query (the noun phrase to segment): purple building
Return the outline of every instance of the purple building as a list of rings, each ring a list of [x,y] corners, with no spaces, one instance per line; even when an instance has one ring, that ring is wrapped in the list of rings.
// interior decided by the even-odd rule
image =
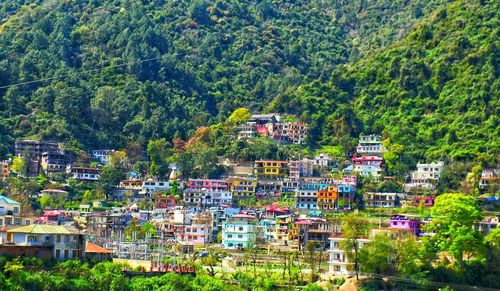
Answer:
[[[189,179],[188,182],[188,189],[195,190],[199,190],[204,189],[212,191],[229,191],[229,186],[227,181],[226,180],[218,179]]]
[[[420,236],[420,226],[421,222],[417,219],[410,218],[406,215],[400,214],[394,214],[392,215],[391,215],[389,227],[388,229],[392,230],[403,231],[409,232],[416,236]]]

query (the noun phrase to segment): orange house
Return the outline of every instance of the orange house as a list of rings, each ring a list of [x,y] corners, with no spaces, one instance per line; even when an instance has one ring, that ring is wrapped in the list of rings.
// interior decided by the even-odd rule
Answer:
[[[338,190],[337,186],[328,186],[326,190],[322,189],[318,190],[317,195],[317,197],[318,209],[323,210],[332,210],[336,208],[338,197]]]

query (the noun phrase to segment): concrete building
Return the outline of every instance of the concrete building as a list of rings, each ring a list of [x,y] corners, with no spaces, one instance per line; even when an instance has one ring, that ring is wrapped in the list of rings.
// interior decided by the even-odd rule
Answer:
[[[222,242],[225,248],[244,248],[251,247],[255,243],[257,236],[257,224],[258,220],[255,216],[244,214],[237,214],[230,217],[223,227],[222,232]]]
[[[354,263],[349,260],[347,255],[344,251],[342,247],[342,242],[346,240],[344,237],[337,235],[331,235],[329,238],[330,243],[329,254],[329,273],[333,275],[337,275],[344,276],[351,275],[355,274]],[[366,237],[355,240],[360,249],[370,242],[367,236]]]
[[[353,166],[353,171],[363,176],[368,177],[372,177],[376,179],[380,176],[382,170],[383,158],[376,156],[355,156],[352,158]]]
[[[98,168],[84,167],[75,167],[71,165],[67,165],[66,169],[66,173],[72,178],[77,180],[88,181],[97,181],[99,178],[101,171],[102,170]]]
[[[301,210],[309,210],[314,209],[314,210],[318,208],[318,201],[317,190],[297,189],[294,193],[295,202],[296,208],[300,209]]]
[[[293,160],[289,161],[288,165],[289,167],[289,178],[293,180],[293,179],[297,180],[301,178],[302,177],[309,177],[313,176],[313,174],[314,160],[313,160],[305,158],[304,159],[298,160]]]
[[[391,208],[400,206],[400,200],[404,198],[405,195],[402,193],[387,193],[371,192],[367,192],[362,195],[365,207],[380,207]]]
[[[53,225],[46,225],[34,224],[7,230],[7,242],[0,247],[5,250],[11,247],[16,247],[35,248],[44,247],[51,250],[51,259],[60,260],[79,258],[83,258],[84,255],[85,245],[84,235],[80,233],[80,231],[73,227]]]
[[[54,142],[39,140],[20,140],[15,142],[15,155],[19,157],[23,157],[29,159],[33,159],[40,160],[44,152],[56,152],[60,150],[58,143]]]
[[[92,158],[93,158],[98,161],[101,165],[108,165],[110,156],[113,151],[111,150],[101,149],[97,149],[99,150],[92,150]]]
[[[405,192],[409,192],[413,190],[422,191],[430,191],[434,190],[439,181],[442,170],[444,166],[444,162],[440,161],[426,164],[417,164],[417,170],[411,173],[411,178],[410,182],[405,184],[404,187]]]
[[[364,155],[371,156],[373,155],[378,156],[382,156],[382,155],[385,150],[382,144],[382,139],[380,135],[371,134],[369,135],[360,135],[359,140],[358,146],[357,146],[356,150],[359,155]]]
[[[260,179],[282,179],[289,176],[289,172],[288,161],[266,160],[256,160],[254,164],[254,174]]]

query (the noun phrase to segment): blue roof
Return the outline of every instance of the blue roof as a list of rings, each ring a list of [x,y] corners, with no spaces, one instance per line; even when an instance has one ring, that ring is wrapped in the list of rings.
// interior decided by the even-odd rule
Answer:
[[[6,204],[7,203],[10,204],[14,204],[21,205],[21,203],[6,197],[2,195],[0,195],[0,200],[4,200]]]

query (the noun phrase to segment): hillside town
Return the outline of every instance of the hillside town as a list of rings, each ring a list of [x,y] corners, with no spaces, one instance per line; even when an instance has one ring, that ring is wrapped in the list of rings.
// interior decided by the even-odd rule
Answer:
[[[394,177],[384,176],[384,154],[387,150],[380,134],[359,135],[356,152],[346,160],[340,161],[323,152],[288,160],[258,160],[224,164],[224,173],[216,178],[195,178],[182,176],[181,165],[168,164],[168,175],[162,176],[149,175],[132,170],[127,173],[127,177],[112,185],[106,195],[83,197],[80,204],[69,206],[63,202],[71,199],[71,184],[80,183],[88,189],[101,185],[103,172],[110,163],[116,163],[117,149],[95,149],[87,153],[68,150],[59,143],[48,140],[17,140],[14,145],[14,158],[1,162],[3,182],[13,177],[23,177],[29,181],[47,179],[38,193],[23,194],[4,187],[0,200],[0,256],[28,256],[48,260],[84,259],[98,261],[111,260],[137,267],[146,272],[166,271],[165,258],[174,258],[196,253],[206,254],[212,248],[228,251],[223,264],[236,267],[248,250],[259,249],[264,256],[270,249],[304,254],[313,250],[319,255],[320,273],[326,276],[349,276],[361,271],[343,246],[347,238],[342,227],[342,217],[350,213],[369,213],[370,226],[356,240],[360,248],[369,244],[377,235],[385,234],[393,239],[410,236],[419,242],[422,238],[433,236],[433,231],[426,228],[433,218],[429,211],[434,205],[437,196],[435,191],[441,180],[445,162],[437,161],[416,164],[399,191],[378,191],[367,186],[370,181],[390,183]],[[260,136],[280,144],[303,145],[307,143],[307,124],[300,122],[284,122],[278,114],[254,115],[237,128],[234,138],[238,140],[250,139]],[[478,190],[492,195],[477,195],[475,199],[485,210],[498,207],[500,169],[481,169]],[[499,225],[499,214],[492,212],[474,226],[484,237]],[[38,201],[38,211],[27,205],[28,201]],[[86,156],[86,164],[81,162],[81,156]]]

